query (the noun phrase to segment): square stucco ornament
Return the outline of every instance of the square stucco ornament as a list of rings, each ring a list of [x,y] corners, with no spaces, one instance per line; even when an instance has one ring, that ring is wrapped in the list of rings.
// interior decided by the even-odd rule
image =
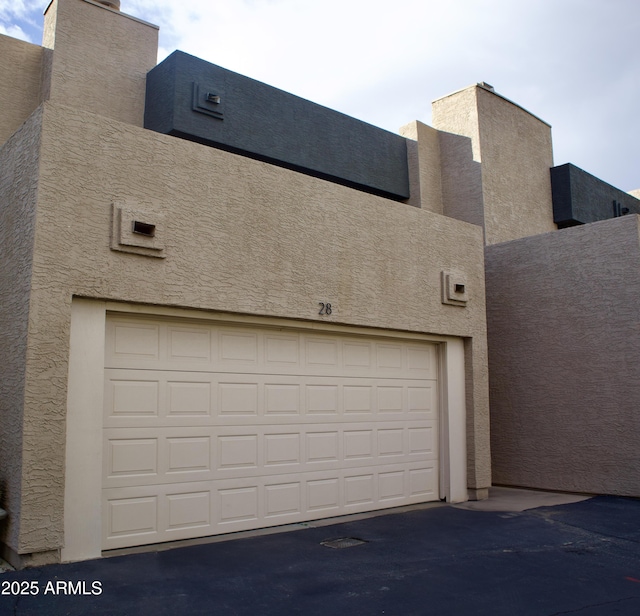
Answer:
[[[118,251],[152,257],[165,258],[164,229],[164,215],[143,209],[123,201],[117,201],[112,204],[112,222],[111,249]]]
[[[442,271],[441,276],[442,298],[442,303],[445,304],[463,307],[467,305],[468,299],[468,288],[465,276],[457,272],[450,272]]]

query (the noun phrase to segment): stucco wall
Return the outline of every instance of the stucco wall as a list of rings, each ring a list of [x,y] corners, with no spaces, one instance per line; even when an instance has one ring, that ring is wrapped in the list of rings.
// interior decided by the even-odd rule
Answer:
[[[480,147],[478,125],[478,112],[474,88],[467,88],[448,97],[434,101],[432,105],[433,123],[438,132],[441,163],[441,179],[443,210],[444,214],[485,228]]]
[[[407,139],[407,156],[409,164],[410,197],[407,203],[416,207],[420,207],[439,214],[443,213],[440,146],[438,131],[418,121],[414,121],[400,128],[400,134]]]
[[[40,104],[41,100],[41,79],[43,59],[45,52],[41,47],[0,34],[0,102],[0,144],[4,143],[21,125]]]
[[[53,0],[45,13],[43,45],[54,50],[51,67],[49,96],[52,101],[69,105],[139,126],[143,126],[146,73],[156,65],[157,55],[158,27],[152,25],[120,12],[86,0]]]
[[[556,490],[640,496],[640,362],[640,256],[638,216],[632,215],[487,247],[486,256],[492,444],[494,483]]]
[[[333,303],[332,322],[474,338],[468,371],[474,379],[467,392],[469,444],[470,487],[486,488],[490,482],[482,232],[478,227],[253,160],[151,132],[48,102],[45,107],[28,354],[24,438],[25,471],[19,551],[26,552],[58,548],[62,539],[62,517],[67,363],[72,295],[318,321],[318,301]],[[149,258],[110,250],[111,202],[123,198],[140,209],[165,213],[166,259]],[[441,304],[441,270],[458,271],[466,276],[470,300],[466,308]]]
[[[19,529],[22,465],[21,457],[23,404],[25,393],[25,369],[33,246],[34,237],[40,138],[41,113],[39,109],[0,149],[0,441],[0,505],[9,512],[9,517],[0,527],[0,540],[16,545]]]
[[[514,103],[483,87],[473,86],[433,102],[433,124],[435,129],[471,138],[473,160],[481,164],[482,192],[481,202],[486,244],[492,244],[555,230],[551,199],[550,168],[553,162],[550,126]],[[476,221],[480,201],[475,196],[468,207],[475,213],[464,219]]]
[[[479,226],[484,230],[484,207],[482,177],[482,165],[474,159],[472,149],[473,143],[470,138],[452,133],[440,131],[438,133],[440,147],[443,214]]]
[[[477,87],[477,93],[484,200],[485,206],[486,244],[497,243],[554,230],[550,177],[550,169],[553,165],[553,158],[550,126],[517,105],[483,88]]]

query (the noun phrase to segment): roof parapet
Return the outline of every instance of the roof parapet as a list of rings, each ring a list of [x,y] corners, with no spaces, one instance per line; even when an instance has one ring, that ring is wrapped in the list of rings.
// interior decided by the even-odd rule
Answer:
[[[111,9],[119,11],[120,9],[120,0],[93,0],[98,3],[106,6]]]

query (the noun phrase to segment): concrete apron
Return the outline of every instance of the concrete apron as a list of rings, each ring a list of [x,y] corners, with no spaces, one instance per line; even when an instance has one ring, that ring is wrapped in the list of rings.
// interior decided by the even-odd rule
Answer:
[[[477,511],[510,512],[519,512],[540,507],[563,505],[583,501],[593,497],[592,495],[572,494],[568,493],[552,492],[515,488],[501,487],[490,487],[489,492],[489,498],[482,501],[469,501],[451,506],[456,508]]]

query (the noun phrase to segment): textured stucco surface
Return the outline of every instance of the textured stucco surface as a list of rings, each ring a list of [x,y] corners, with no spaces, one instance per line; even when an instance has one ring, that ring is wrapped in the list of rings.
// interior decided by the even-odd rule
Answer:
[[[41,79],[44,51],[41,47],[0,34],[0,144],[4,143],[22,124],[41,103]]]
[[[492,444],[494,483],[566,491],[640,496],[640,362],[640,253],[638,216],[632,215],[487,247],[486,251]]]
[[[498,243],[554,230],[549,170],[553,163],[550,126],[517,105],[483,87],[473,86],[433,102],[433,124],[436,129],[470,138],[472,143],[473,160],[482,165],[482,204],[486,244]],[[474,219],[477,215],[479,201],[476,197],[471,201]]]
[[[439,132],[442,173],[443,214],[447,215],[485,228],[485,218],[478,122],[478,113],[475,88],[468,88],[432,102],[432,117],[433,125]]]
[[[8,511],[9,516],[0,528],[2,541],[12,546],[17,546],[19,529],[22,465],[22,427],[28,330],[30,286],[34,240],[39,157],[41,111],[37,110],[0,149],[0,414],[0,490],[1,496],[0,506]]]
[[[397,134],[387,131],[180,51],[175,51],[147,74],[144,127],[165,134],[179,136],[303,172],[375,194],[400,201],[409,198],[406,139]],[[211,94],[216,94],[218,102],[212,103],[206,99]]]
[[[469,487],[482,488],[490,484],[483,243],[479,227],[246,158],[152,132],[50,102],[45,104],[33,273],[24,413],[24,469],[19,551],[57,550],[62,540],[65,419],[71,300],[73,295],[132,302],[318,321],[318,301],[330,301],[334,309],[328,320],[337,323],[473,338],[467,369]],[[111,203],[122,199],[138,210],[165,214],[165,260],[110,251]],[[441,304],[441,270],[464,273],[470,298],[466,308]]]
[[[478,109],[486,227],[486,242],[490,244],[555,230],[556,226],[553,221],[550,175],[549,169],[553,166],[551,127],[522,108],[483,88],[476,88]]]
[[[157,28],[101,5],[81,0],[53,0],[46,11],[43,38],[43,46],[54,50],[51,67],[49,98],[53,101],[69,105],[139,126],[143,126],[146,73],[156,65],[158,32]]]
[[[557,225],[561,228],[610,219],[625,214],[640,214],[640,200],[634,196],[615,187],[594,176],[570,163],[551,168],[551,175],[554,217]]]
[[[482,185],[482,171],[481,164],[473,159],[472,140],[466,136],[440,131],[438,133],[440,146],[441,164],[441,177],[443,214],[461,220],[480,226],[484,230],[484,209]]]
[[[412,206],[420,207],[439,214],[443,213],[440,146],[438,131],[418,121],[414,121],[402,127],[399,132],[410,141],[407,142],[407,155],[409,164],[410,197],[407,202]]]

